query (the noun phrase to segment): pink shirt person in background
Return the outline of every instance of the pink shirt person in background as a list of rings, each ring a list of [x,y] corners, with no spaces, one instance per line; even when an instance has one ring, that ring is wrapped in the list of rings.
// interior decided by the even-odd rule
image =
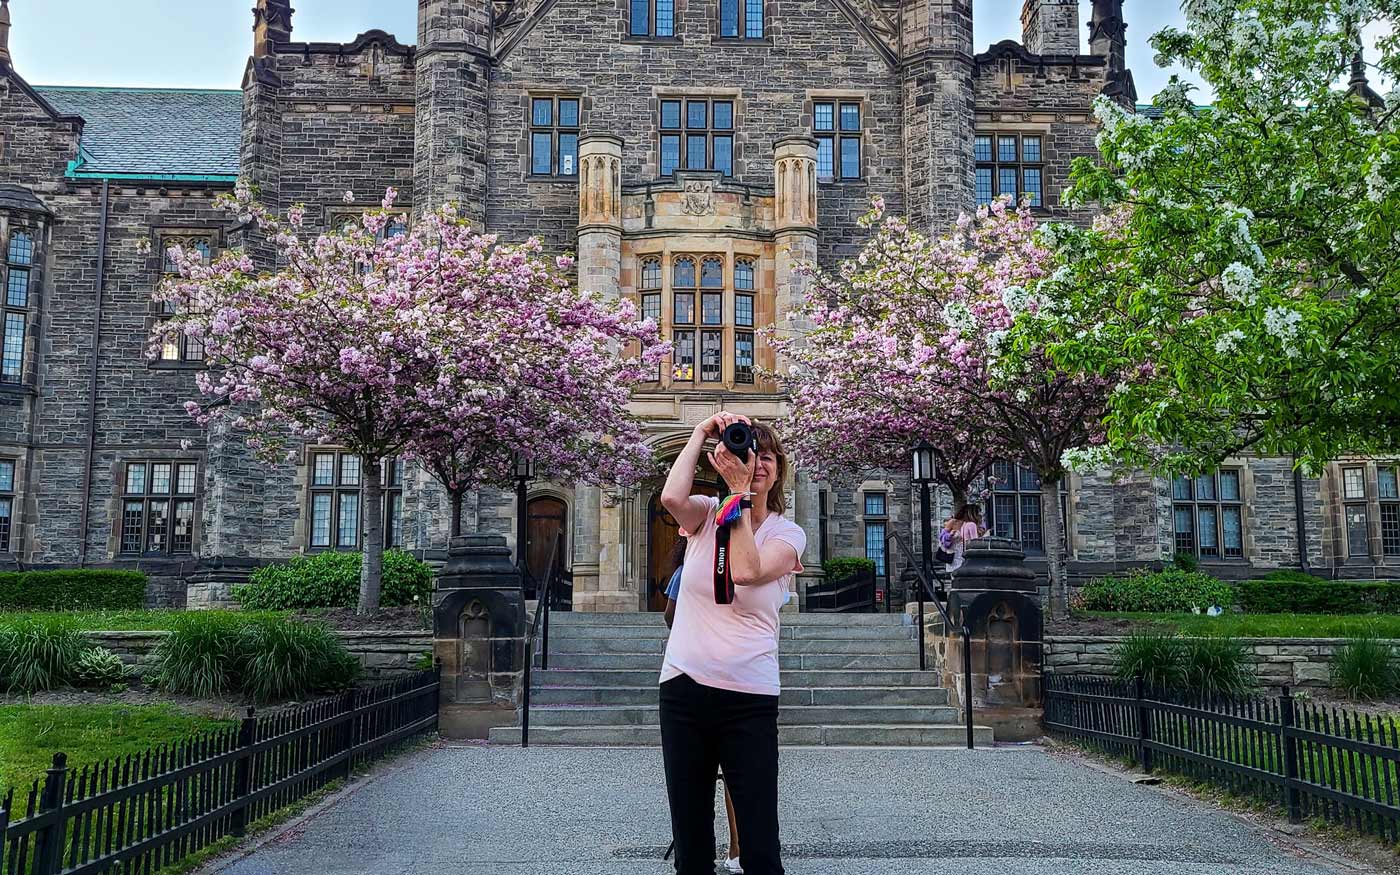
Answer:
[[[981,510],[976,504],[964,503],[958,510],[944,525],[944,530],[951,533],[953,560],[946,565],[949,572],[955,571],[965,563],[965,546],[970,542],[984,536],[987,531],[981,527]]]

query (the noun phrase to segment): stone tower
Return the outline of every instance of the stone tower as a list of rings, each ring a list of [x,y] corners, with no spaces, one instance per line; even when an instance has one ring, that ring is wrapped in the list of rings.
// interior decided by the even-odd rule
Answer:
[[[458,202],[463,215],[479,228],[484,224],[487,168],[488,83],[491,37],[491,0],[420,0],[416,60],[416,124],[413,176],[414,208],[421,213],[447,202]]]
[[[905,128],[904,170],[910,222],[923,231],[933,231],[949,226],[961,212],[973,208],[975,183],[973,151],[974,104],[971,0],[905,0],[901,5],[902,98]]]

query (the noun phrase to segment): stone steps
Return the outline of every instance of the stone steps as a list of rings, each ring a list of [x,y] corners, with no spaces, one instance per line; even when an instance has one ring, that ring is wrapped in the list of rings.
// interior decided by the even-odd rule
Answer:
[[[880,686],[860,687],[793,687],[784,685],[779,699],[782,706],[942,706],[948,704],[947,690],[937,686],[905,687]],[[538,706],[557,705],[618,705],[655,707],[659,699],[658,686],[654,683],[649,686],[546,686],[534,688],[531,702]]]
[[[781,687],[778,742],[788,745],[901,746],[944,746],[965,744],[965,731],[937,674],[918,670],[917,629],[904,614],[795,614],[782,616],[779,652]],[[551,615],[549,669],[532,671],[531,743],[569,745],[656,745],[660,743],[658,682],[668,631],[660,614],[590,614],[563,612]],[[519,726],[491,729],[488,739],[493,743],[520,744]],[[991,729],[979,726],[974,733],[979,744],[992,742]]]
[[[779,744],[786,746],[935,747],[962,747],[965,743],[965,730],[960,724],[919,726],[891,726],[869,725],[829,726],[779,725]],[[622,746],[660,746],[660,725],[610,726],[541,726],[531,722],[531,745]],[[521,740],[520,727],[500,727],[490,730],[491,743],[519,745]],[[990,727],[974,727],[974,740],[979,747],[994,743]]]

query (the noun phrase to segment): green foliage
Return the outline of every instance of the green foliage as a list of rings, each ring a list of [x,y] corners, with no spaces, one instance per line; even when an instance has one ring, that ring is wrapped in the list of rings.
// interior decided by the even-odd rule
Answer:
[[[66,685],[72,679],[74,668],[89,644],[75,627],[60,618],[43,620],[25,619],[0,628],[0,685],[11,691],[31,693]]]
[[[1159,572],[1137,569],[1120,576],[1112,576],[1095,579],[1082,588],[1085,610],[1098,611],[1183,612],[1206,609],[1214,605],[1228,607],[1234,603],[1235,595],[1230,585],[1207,574],[1170,568]]]
[[[412,664],[412,668],[417,671],[425,671],[433,669],[435,664],[433,653],[424,653],[417,657]]]
[[[1247,614],[1228,612],[1215,617],[1182,613],[1087,612],[1084,616],[1090,618],[1133,621],[1147,627],[1178,631],[1187,636],[1215,635],[1248,638],[1345,638],[1366,635],[1400,639],[1400,615],[1311,615],[1289,614]]]
[[[244,693],[259,702],[306,697],[309,693],[343,689],[358,675],[359,665],[332,630],[320,623],[308,623],[280,617],[258,616],[245,618],[229,612],[194,612],[176,624],[154,653],[155,670],[151,679],[159,688],[208,699],[231,693]]]
[[[1194,554],[1187,552],[1177,552],[1172,560],[1172,566],[1178,570],[1189,573],[1197,571],[1199,566],[1199,560]]]
[[[1241,696],[1253,690],[1256,685],[1255,676],[1245,646],[1237,640],[1223,637],[1186,638],[1184,656],[1184,682],[1187,689],[1208,696]]]
[[[240,664],[242,690],[259,702],[304,698],[308,693],[340,690],[349,685],[359,673],[360,665],[330,628],[323,624],[270,619],[259,619],[245,625],[239,638],[236,661]]]
[[[94,687],[110,687],[122,683],[127,674],[127,668],[119,655],[109,649],[101,647],[90,647],[81,654],[73,666],[72,675],[74,682],[81,686]]]
[[[255,571],[248,585],[235,589],[235,596],[246,609],[287,610],[317,608],[352,607],[358,603],[362,557],[360,553],[327,551],[298,557],[288,562],[266,566]],[[380,605],[389,607],[413,604],[416,596],[419,604],[431,601],[433,578],[431,567],[403,550],[389,550],[384,553]]]
[[[1237,590],[1241,609],[1250,613],[1353,614],[1391,614],[1400,612],[1400,582],[1382,581],[1355,582],[1347,581],[1325,581],[1300,575],[1292,580],[1266,579],[1240,582]]]
[[[822,566],[827,579],[834,580],[845,580],[861,576],[874,576],[877,567],[875,561],[864,557],[834,557],[825,561]]]
[[[204,698],[218,697],[239,688],[241,682],[238,641],[244,621],[228,612],[191,612],[175,622],[169,633],[153,654],[154,670],[150,679],[156,685],[168,691]]]
[[[1113,651],[1115,676],[1128,682],[1140,676],[1149,689],[1173,689],[1181,687],[1185,680],[1185,648],[1181,639],[1174,634],[1163,634],[1155,632],[1135,632],[1123,640]]]
[[[1284,583],[1319,583],[1326,582],[1324,578],[1319,577],[1294,569],[1278,569],[1263,576],[1260,580]]]
[[[114,610],[139,608],[143,605],[147,580],[143,573],[136,571],[88,569],[71,569],[48,571],[0,572],[0,610]]]
[[[1332,685],[1354,699],[1373,700],[1387,697],[1400,691],[1400,664],[1390,643],[1371,636],[1362,636],[1351,640],[1335,652],[1329,670]]]

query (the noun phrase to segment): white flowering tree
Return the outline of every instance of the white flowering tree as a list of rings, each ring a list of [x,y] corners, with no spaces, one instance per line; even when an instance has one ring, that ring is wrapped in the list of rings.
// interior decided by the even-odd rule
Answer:
[[[1058,248],[1063,268],[1037,288],[1051,302],[1020,323],[1024,349],[1048,348],[1060,365],[1102,374],[1134,373],[1111,397],[1106,423],[1112,455],[1117,461],[1203,471],[1241,450],[1295,456],[1312,468],[1342,452],[1392,447],[1400,422],[1400,129],[1395,92],[1383,101],[1366,84],[1367,73],[1395,81],[1400,65],[1395,36],[1381,39],[1379,57],[1361,64],[1361,29],[1396,21],[1400,0],[1186,0],[1187,30],[1165,30],[1152,37],[1159,65],[1180,64],[1199,73],[1216,91],[1212,107],[1193,107],[1187,87],[1175,79],[1156,99],[1160,121],[1128,113],[1104,98],[1098,103],[1100,160],[1076,161],[1069,201],[1098,204],[1108,212],[1090,230],[1050,225],[1040,239]]]

